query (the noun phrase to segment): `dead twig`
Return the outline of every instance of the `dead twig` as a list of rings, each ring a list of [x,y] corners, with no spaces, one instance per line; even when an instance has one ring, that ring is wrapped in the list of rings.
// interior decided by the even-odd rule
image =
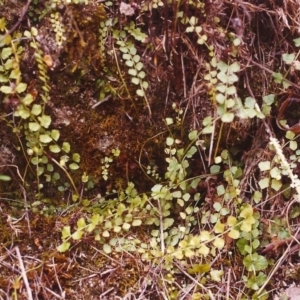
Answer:
[[[11,29],[2,36],[0,38],[0,42],[4,40],[7,36],[14,32],[18,26],[19,26],[23,19],[28,9],[31,2],[31,0],[28,0],[22,11],[21,15],[19,19]]]
[[[252,64],[253,64],[259,67],[265,71],[270,74],[274,74],[274,71],[271,70],[259,63],[254,61],[255,60],[251,59]],[[290,84],[293,87],[299,90],[300,90],[300,86],[296,84],[285,78],[283,80]]]
[[[33,300],[32,292],[31,290],[27,276],[27,274],[24,265],[19,248],[16,245],[16,247],[11,250],[11,251],[15,251],[16,254],[18,259],[21,272],[22,278],[23,278],[27,293],[28,298],[26,299],[31,300]]]
[[[293,241],[298,240],[300,239],[300,234],[299,234],[294,237],[288,238],[289,239],[280,240],[276,240],[276,241],[269,244],[265,246],[263,250],[260,252],[263,254],[265,254],[272,251],[273,252],[277,250],[278,248],[292,243]]]
[[[260,288],[257,292],[257,296],[258,294],[259,296],[269,282],[273,277],[276,272],[283,263],[286,257],[290,251],[292,242],[294,241],[294,238],[291,239],[293,240],[289,243],[287,243],[288,246],[285,252],[284,253],[277,262],[277,263],[274,267],[272,271],[269,275],[267,279],[263,285]],[[296,238],[299,234],[299,231],[300,229],[298,229],[296,234]]]

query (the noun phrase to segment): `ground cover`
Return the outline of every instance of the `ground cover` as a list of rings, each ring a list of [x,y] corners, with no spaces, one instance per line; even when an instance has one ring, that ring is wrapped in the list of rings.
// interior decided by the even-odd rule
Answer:
[[[0,237],[0,297],[5,299],[288,299],[296,291],[299,280],[299,155],[299,88],[300,4],[296,1],[206,1],[176,0],[115,1],[77,0],[21,1],[1,0],[0,5],[0,137]]]

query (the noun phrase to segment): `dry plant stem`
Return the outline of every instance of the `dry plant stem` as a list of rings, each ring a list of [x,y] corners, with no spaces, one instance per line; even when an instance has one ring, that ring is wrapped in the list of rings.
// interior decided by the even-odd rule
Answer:
[[[130,98],[131,101],[133,105],[136,112],[137,112],[137,108],[136,107],[133,99],[129,91],[125,81],[122,75],[122,73],[120,69],[118,59],[115,48],[114,49],[114,45],[112,45],[113,49],[113,52],[117,68],[118,72],[119,75],[124,86],[129,98]],[[151,113],[151,110],[150,111]],[[150,115],[151,117],[151,114]]]
[[[274,71],[271,70],[260,64],[256,62],[252,59],[251,58],[251,62],[255,65],[259,67],[264,70],[270,74],[274,74]],[[300,90],[300,86],[294,83],[289,80],[284,78],[284,82],[285,81],[295,88],[299,90]]]
[[[22,21],[26,13],[31,2],[31,0],[28,0],[22,11],[21,15],[19,19],[11,29],[2,36],[0,38],[0,42],[5,39],[8,35],[12,34],[20,24]]]
[[[30,226],[28,210],[27,199],[25,188],[19,182],[19,186],[22,191],[24,202],[25,204],[26,218],[28,229],[29,236],[31,237],[31,230]],[[25,184],[24,180],[21,175],[17,166],[15,165],[9,165],[5,164],[4,159],[3,161],[2,156],[0,156],[0,162],[4,164],[7,167],[15,167],[17,171],[17,173],[23,184],[23,185]],[[8,169],[13,179],[14,178],[17,182],[17,180],[15,177],[15,175],[11,169],[10,168]]]
[[[163,274],[159,274],[161,275],[161,281],[163,285],[163,286],[162,290],[164,291],[160,291],[160,293],[163,297],[163,298],[167,300],[170,298],[165,295],[168,295],[169,291],[168,293],[168,289],[165,282]]]
[[[163,221],[162,208],[161,210],[161,206],[160,201],[159,199],[157,200],[159,212],[160,223],[160,227],[161,243],[161,249],[163,255],[165,252],[164,234]]]
[[[104,299],[102,297],[114,290],[113,286],[112,288],[111,288],[100,295],[100,299]]]
[[[18,166],[14,165],[13,165],[4,164],[0,166],[1,167],[15,167],[18,175],[21,180],[24,185],[25,183],[25,182],[20,173],[19,170]],[[15,176],[11,170],[9,170],[9,171],[12,176],[12,178],[16,180]],[[2,157],[0,155],[0,162],[4,163],[3,162]]]
[[[72,178],[66,169],[59,164],[54,158],[50,157],[53,162],[61,169],[62,169],[68,178],[76,194],[77,195],[79,196],[80,194],[77,189],[74,183]]]
[[[144,295],[146,291],[147,287],[146,277],[145,279],[144,277],[144,281],[141,283],[140,288],[141,292],[138,298],[136,299],[139,300],[146,299],[141,297],[145,296]]]
[[[61,296],[57,294],[45,286],[46,287],[43,287],[45,290],[58,299],[61,299],[62,300],[66,298],[63,296]]]
[[[179,300],[182,300],[187,299],[188,296],[193,289],[196,290],[196,288],[197,288],[195,284],[194,285],[190,285],[188,288],[184,289],[183,288],[182,286],[175,281],[176,282],[174,282],[179,289],[183,295],[180,294],[180,296]]]
[[[58,276],[56,270],[54,258],[52,258],[52,263],[54,267],[54,272],[56,281],[62,295],[64,293],[60,284]]]
[[[181,62],[182,68],[183,84],[184,98],[188,97],[187,96],[186,89],[186,82],[185,69],[183,55],[182,51],[181,50]]]
[[[21,273],[21,272],[15,265],[14,267],[10,264],[6,262],[2,261],[2,260],[1,258],[0,265],[1,265],[11,270],[11,271]],[[7,256],[6,254],[5,258]]]
[[[18,246],[16,246],[13,250],[15,251],[19,262],[22,278],[23,278],[27,293],[28,298],[26,299],[30,300],[33,300],[32,293],[27,276],[26,272],[21,255]]]
[[[94,273],[96,274],[87,275],[89,276],[82,277],[76,280],[72,281],[72,283],[80,282],[81,281],[90,279],[95,277],[99,275],[101,276],[103,275],[101,272],[101,274],[98,272]],[[86,270],[90,272],[94,272],[93,271],[85,268],[82,268],[80,265],[80,268]],[[111,271],[110,269],[109,271]]]
[[[91,108],[94,109],[98,106],[109,100],[112,96],[111,94],[109,95],[93,105]]]
[[[227,286],[226,291],[226,300],[230,300],[230,296],[229,298],[230,293],[230,289],[231,273],[231,269],[229,269],[228,272]]]
[[[167,89],[165,103],[165,110],[166,110],[168,102],[170,91],[170,81],[168,81]]]
[[[209,151],[208,166],[212,165],[211,164],[212,157],[213,147],[214,141],[214,137],[216,126],[216,119],[214,119],[213,123],[213,127],[211,135],[210,147]]]
[[[290,244],[294,241],[298,243],[299,245],[300,234],[296,234],[298,235],[293,236],[290,238],[282,240],[279,240],[275,242],[273,242],[265,246],[263,250],[260,252],[263,254],[265,254],[272,251],[276,251],[279,248]]]
[[[25,216],[26,216],[25,218],[27,222],[28,230],[29,237],[31,237],[31,230],[29,217],[28,208],[27,201],[27,197],[26,192],[23,186],[20,183],[20,187],[22,191],[25,205]]]
[[[220,144],[223,128],[224,124],[222,121],[219,131],[217,143],[215,149],[214,158],[213,156],[214,160],[216,156],[217,156],[218,150]]]
[[[30,162],[27,157],[27,153],[24,148],[23,143],[19,134],[17,134],[17,138],[19,142],[19,144],[22,150],[23,155],[26,161],[26,165],[23,176],[25,178],[28,171],[29,168],[30,170],[30,171],[34,173],[34,171],[32,167]],[[13,116],[14,123],[14,127],[17,128],[16,124],[15,123],[14,117]]]
[[[191,104],[192,104],[194,98],[198,96],[199,98],[199,86],[197,86],[197,81],[198,75],[200,71],[200,68],[199,68],[193,78],[193,83],[189,92],[189,97],[186,97],[180,102],[183,103],[187,100],[187,104],[182,118],[182,123],[181,136],[184,136],[184,129],[183,125],[185,121],[186,117],[187,114]],[[195,112],[194,115],[193,129],[196,129],[196,120],[197,118]],[[196,104],[191,106],[194,111],[195,109]],[[185,85],[185,82],[184,83]]]

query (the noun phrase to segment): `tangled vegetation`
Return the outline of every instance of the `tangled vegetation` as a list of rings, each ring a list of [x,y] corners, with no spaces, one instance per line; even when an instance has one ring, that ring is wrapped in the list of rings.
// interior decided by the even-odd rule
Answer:
[[[299,115],[300,28],[299,23],[300,2],[296,1],[256,0],[243,1],[157,0],[118,1],[74,0],[1,0],[0,5],[0,208],[1,212],[0,297],[6,299],[287,299],[299,281],[299,246],[300,186],[299,173],[300,151],[298,147],[300,130]]]

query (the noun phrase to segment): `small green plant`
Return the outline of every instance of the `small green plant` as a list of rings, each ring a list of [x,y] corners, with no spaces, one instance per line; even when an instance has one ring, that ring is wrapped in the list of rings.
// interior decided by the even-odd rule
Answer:
[[[240,65],[236,62],[229,65],[222,61],[217,62],[216,58],[212,58],[211,62],[207,66],[208,70],[210,70],[208,75],[205,76],[205,79],[209,82],[208,86],[213,88],[210,91],[210,95],[213,101],[213,102],[217,104],[217,112],[223,122],[227,122],[229,123],[233,121],[235,115],[232,110],[236,107],[237,103],[237,91],[234,85],[238,80],[236,73],[240,70]]]
[[[198,18],[197,18],[194,16],[192,16],[189,20],[188,18],[188,22],[190,26],[187,27],[186,30],[187,33],[191,32],[195,32],[197,34],[198,38],[197,43],[201,45],[203,45],[207,40],[207,35],[205,34],[201,34],[202,30],[202,27],[200,25],[196,25],[198,24]]]
[[[158,168],[159,169],[157,165],[153,164],[149,164],[146,168],[146,173],[156,181],[161,181],[161,178],[158,172]]]
[[[112,153],[112,156],[106,156],[101,160],[102,170],[102,177],[105,181],[108,180],[109,176],[108,170],[111,163],[113,162],[114,158],[119,156],[120,154],[120,150],[118,149],[113,149],[111,153]]]
[[[1,66],[2,77],[1,82],[7,84],[1,86],[0,90],[5,96],[5,101],[11,101],[10,98],[15,98],[18,103],[14,112],[14,117],[19,117],[22,121],[15,129],[16,134],[23,130],[26,141],[25,147],[23,147],[21,139],[20,140],[24,153],[29,159],[31,163],[35,168],[37,180],[37,187],[39,192],[43,188],[43,184],[40,179],[43,174],[46,182],[56,182],[60,177],[59,173],[55,172],[55,166],[64,172],[78,196],[76,187],[67,169],[67,165],[70,170],[75,170],[79,168],[78,163],[80,160],[80,155],[75,153],[71,157],[68,155],[70,151],[70,145],[67,141],[59,145],[60,132],[56,129],[50,129],[51,121],[51,116],[45,113],[45,109],[48,101],[50,88],[48,83],[47,66],[44,60],[39,44],[35,39],[38,33],[36,29],[32,27],[31,32],[25,31],[24,36],[31,41],[30,45],[35,51],[35,56],[39,71],[39,78],[42,83],[42,90],[39,96],[42,100],[38,102],[37,94],[27,91],[27,84],[22,81],[22,77],[20,69],[20,56],[23,48],[19,46],[18,39],[12,40],[10,34],[2,41],[0,47],[2,48],[1,57],[3,62]],[[2,32],[5,28],[5,19],[0,19]],[[63,153],[61,157],[57,160],[53,156],[58,153]]]
[[[242,206],[239,216],[241,221],[241,235],[237,242],[237,246],[242,255],[244,255],[243,263],[245,267],[249,274],[244,276],[244,279],[246,282],[247,287],[256,290],[264,283],[263,281],[260,285],[258,280],[256,282],[257,271],[265,270],[268,266],[268,262],[264,256],[258,254],[257,250],[260,244],[259,237],[260,233],[259,226],[259,221],[260,215],[256,212],[254,212],[253,207],[248,204]],[[263,273],[259,273],[257,277],[267,277]]]
[[[136,28],[133,22],[130,22],[129,25],[124,27],[124,30],[113,30],[113,37],[117,39],[116,45],[118,45],[125,63],[128,68],[128,73],[131,77],[131,83],[138,86],[136,93],[139,96],[144,98],[146,102],[148,110],[150,115],[152,114],[149,102],[146,93],[149,85],[147,81],[145,80],[146,74],[143,68],[143,64],[140,55],[138,55],[137,50],[133,42],[128,38],[128,34],[132,36],[136,40],[141,42],[145,42],[147,35],[141,32],[140,28]]]
[[[297,54],[293,53],[286,53],[282,54],[282,58],[285,63],[290,66],[288,70],[287,70],[285,74],[283,74],[279,72],[274,72],[272,75],[275,83],[282,84],[284,89],[286,89],[291,86],[291,82],[287,80],[286,79],[286,78],[289,73],[294,74],[296,70],[300,70],[300,62],[298,59],[300,54],[299,50]],[[298,38],[293,40],[296,47],[300,47],[300,38]]]
[[[58,47],[61,47],[66,40],[66,36],[65,35],[66,29],[65,29],[61,19],[62,18],[58,12],[55,12],[50,15],[51,18],[50,19],[52,27],[55,33],[55,39]]]
[[[197,188],[198,184],[211,174],[188,178],[189,162],[197,152],[196,141],[205,133],[194,130],[189,133],[188,138],[190,142],[189,147],[183,148],[176,143],[176,139],[170,136],[166,137],[166,161],[168,165],[165,174],[165,181],[154,185],[151,190],[151,195],[139,194],[131,182],[124,191],[119,192],[118,197],[106,201],[104,197],[98,198],[98,204],[94,207],[92,216],[85,218],[80,218],[77,222],[77,226],[73,229],[66,225],[62,231],[62,244],[57,247],[58,251],[63,252],[71,248],[72,242],[82,240],[86,235],[93,234],[95,239],[99,241],[104,252],[108,254],[115,251],[135,251],[141,254],[142,259],[157,264],[163,264],[163,269],[168,272],[168,284],[172,284],[174,278],[172,274],[178,261],[183,263],[188,258],[192,263],[191,267],[187,269],[186,273],[200,276],[201,280],[221,281],[224,271],[220,269],[211,267],[210,263],[218,252],[224,248],[228,239],[237,240],[237,246],[244,258],[243,263],[248,273],[244,276],[245,284],[248,288],[255,291],[261,286],[260,281],[265,276],[263,272],[268,266],[267,260],[262,256],[257,254],[260,231],[258,227],[259,223],[259,216],[250,204],[242,204],[239,194],[239,179],[242,173],[239,167],[234,166],[228,151],[223,152],[216,162],[220,165],[220,161],[229,168],[223,174],[227,187],[221,185],[217,187],[217,196],[219,200],[214,202],[212,211],[201,208],[200,202],[201,196],[199,192],[191,196],[189,190]],[[149,238],[144,240],[138,237],[132,238],[134,229],[142,226],[149,228]],[[239,207],[237,216],[227,207],[233,202]],[[205,121],[205,132],[210,134],[211,122]],[[199,233],[192,232],[194,227],[199,227]],[[174,206],[178,206],[179,210],[175,215]],[[172,123],[169,119],[168,124]]]
[[[126,67],[128,68],[127,74],[131,76],[131,83],[138,86],[136,90],[136,95],[145,99],[150,116],[152,112],[146,93],[149,85],[145,78],[147,73],[143,70],[144,66],[141,60],[141,56],[137,52],[137,48],[136,48],[133,40],[145,43],[147,35],[141,31],[141,29],[135,26],[134,22],[130,22],[121,30],[114,28],[119,27],[118,20],[119,19],[108,17],[107,20],[101,22],[100,25],[99,45],[101,54],[101,59],[103,63],[105,62],[107,56],[106,45],[107,40],[110,35],[115,39],[115,43],[122,54],[122,59],[124,59]],[[135,108],[134,100],[127,83],[121,70],[118,56],[113,44],[113,50],[110,52],[114,54],[115,61],[118,71],[118,73],[123,83],[127,95],[131,100]],[[103,89],[100,95],[100,100],[105,99],[105,90]],[[108,71],[104,64],[104,70]],[[101,85],[107,87],[106,83]]]
[[[277,118],[279,129],[287,131],[280,144],[275,137],[276,129],[268,130],[266,118],[273,114],[276,103],[276,91],[270,90],[256,100],[259,88],[251,93],[252,84],[239,82],[239,72],[244,79],[248,68],[240,68],[244,63],[239,62],[248,43],[244,43],[252,33],[249,27],[242,38],[237,27],[233,29],[238,33],[228,32],[233,23],[223,29],[218,15],[207,1],[120,1],[54,0],[41,2],[32,0],[29,7],[31,15],[29,24],[37,24],[21,34],[17,31],[9,36],[4,18],[0,19],[0,91],[5,103],[11,106],[11,113],[2,118],[14,118],[7,122],[16,134],[28,164],[21,167],[26,185],[28,172],[37,184],[35,201],[30,203],[32,211],[48,216],[58,211],[65,221],[69,212],[73,220],[62,223],[61,244],[56,248],[60,252],[71,251],[74,244],[79,248],[79,243],[93,239],[98,242],[102,257],[122,256],[122,267],[128,256],[155,269],[145,283],[152,287],[155,279],[164,299],[214,299],[214,294],[220,290],[212,284],[221,283],[227,291],[215,297],[231,298],[230,289],[233,277],[238,273],[238,299],[267,299],[266,286],[273,276],[267,274],[274,261],[268,259],[258,250],[275,238],[285,239],[292,237],[291,222],[300,215],[299,203],[300,185],[297,175],[297,165],[300,160],[297,132],[282,118]],[[104,157],[98,159],[95,173],[89,174],[90,161],[85,158],[107,147],[97,133],[107,126],[115,126],[115,118],[108,118],[113,114],[120,114],[120,123],[130,129],[134,122],[129,122],[124,115],[134,106],[137,115],[132,114],[135,122],[146,128],[143,133],[163,126],[161,118],[155,125],[157,114],[151,114],[156,107],[163,108],[155,92],[166,92],[165,112],[172,108],[171,116],[165,119],[166,130],[155,136],[156,147],[164,145],[158,161],[164,156],[166,163],[157,165],[152,151],[144,157],[145,143],[140,153],[139,164],[151,182],[124,183],[125,176],[115,185],[111,168],[120,151],[115,149]],[[105,104],[95,112],[97,125],[78,126],[76,133],[84,129],[91,137],[86,145],[99,144],[96,150],[92,147],[81,156],[72,152],[70,143],[62,139],[63,130],[55,127],[52,119],[55,114],[48,106],[57,104],[49,99],[57,96],[60,85],[51,80],[62,72],[67,83],[70,75],[80,93],[62,105],[74,105],[74,118],[86,112],[85,99],[94,104],[92,109],[112,98],[123,100],[115,111]],[[230,130],[239,130],[239,119],[252,120],[261,119],[254,123],[253,131],[263,124],[270,138],[269,148],[263,142],[249,151],[255,152],[258,147],[262,154],[252,170],[245,160],[249,147],[235,148],[235,141],[231,141]],[[51,199],[42,199],[43,186],[53,186],[62,192],[70,191],[74,193],[73,200],[81,199],[64,210],[51,203]],[[292,84],[286,77],[299,71],[299,53],[284,53],[282,57],[288,68],[285,74],[273,73],[274,81],[286,88]],[[36,63],[36,86],[29,85],[20,70],[25,47]],[[155,61],[158,77],[162,83],[159,90],[154,90],[151,108],[148,95],[156,82],[147,69],[146,57]],[[51,39],[58,57],[63,64],[57,69],[43,42],[45,29],[53,35]],[[183,97],[177,95],[168,76],[174,65],[174,70],[182,70]],[[282,200],[281,192],[286,200],[292,199],[285,216],[272,216],[272,207]],[[142,111],[135,104],[137,99],[143,99],[154,122],[147,127]],[[80,160],[88,166],[82,176],[72,176],[80,167]],[[1,187],[13,179],[2,171],[0,175]],[[90,22],[88,12],[99,9],[96,22]],[[85,12],[83,20],[78,20],[76,3],[81,5],[78,10]],[[82,53],[77,58],[77,49],[87,53],[92,47],[96,50],[89,56]],[[94,194],[100,179],[102,194]],[[247,140],[256,139],[250,131],[245,133]],[[240,98],[239,92],[250,93],[251,97]],[[245,24],[247,7],[239,9],[238,14],[245,14]],[[203,111],[201,106],[207,99],[209,95],[210,100]],[[213,147],[217,132],[219,132],[217,146]],[[77,191],[77,182],[81,180],[81,192]],[[87,83],[81,93],[80,82]],[[221,144],[226,137],[229,147]],[[191,117],[198,120],[187,125]],[[224,137],[222,128],[228,131],[228,136]],[[82,62],[70,67],[74,60]],[[163,27],[159,27],[157,20],[162,20]],[[189,115],[189,108],[193,106],[193,113]],[[300,42],[297,38],[294,45],[299,46]],[[131,168],[136,170],[136,165],[127,165]],[[169,84],[165,91],[163,83]],[[87,198],[86,191],[93,199]],[[170,68],[163,70],[168,63]]]
[[[195,207],[189,206],[190,194],[186,191],[190,188],[195,188],[199,182],[200,178],[186,180],[187,172],[189,165],[188,161],[197,151],[196,147],[192,146],[187,149],[183,148],[176,150],[173,138],[169,137],[166,140],[167,147],[165,151],[169,157],[165,158],[169,165],[165,177],[167,184],[157,184],[152,188],[151,199],[145,194],[139,195],[131,182],[125,190],[120,192],[118,198],[111,200],[107,203],[107,207],[102,207],[101,214],[97,214],[91,219],[98,220],[91,223],[94,225],[79,226],[75,232],[79,231],[96,232],[95,238],[104,243],[106,238],[110,237],[110,231],[117,233],[124,231],[128,231],[130,227],[140,226],[142,217],[145,220],[143,224],[148,226],[153,225],[160,226],[161,232],[173,231],[171,235],[167,234],[162,240],[161,236],[157,236],[155,231],[152,232],[153,240],[158,239],[162,244],[169,243],[176,245],[185,232],[189,232],[190,228],[196,221],[195,217],[193,213],[199,210]],[[181,231],[177,228],[173,228],[174,219],[170,217],[174,199],[185,211],[180,214],[183,223],[188,227],[184,230],[181,225]],[[67,230],[68,234],[63,234],[63,243],[58,249],[65,252],[70,246],[69,240],[73,237],[69,227]],[[198,132],[190,133],[190,140],[194,142]],[[102,232],[95,229],[104,225]],[[195,195],[194,201],[199,201],[199,195]],[[116,149],[114,155],[119,154]],[[152,200],[155,203],[151,204]],[[109,215],[106,214],[109,210]]]
[[[5,35],[0,37],[1,57],[0,76],[0,80],[1,84],[0,91],[5,94],[4,102],[8,102],[10,98],[14,96],[17,97],[25,91],[27,86],[22,80],[20,66],[21,55],[24,49],[20,44],[21,35],[16,33],[15,40],[13,40],[12,35]],[[0,18],[0,32],[5,34],[6,26],[6,22],[4,18]],[[8,83],[8,85],[1,85],[4,83]]]

